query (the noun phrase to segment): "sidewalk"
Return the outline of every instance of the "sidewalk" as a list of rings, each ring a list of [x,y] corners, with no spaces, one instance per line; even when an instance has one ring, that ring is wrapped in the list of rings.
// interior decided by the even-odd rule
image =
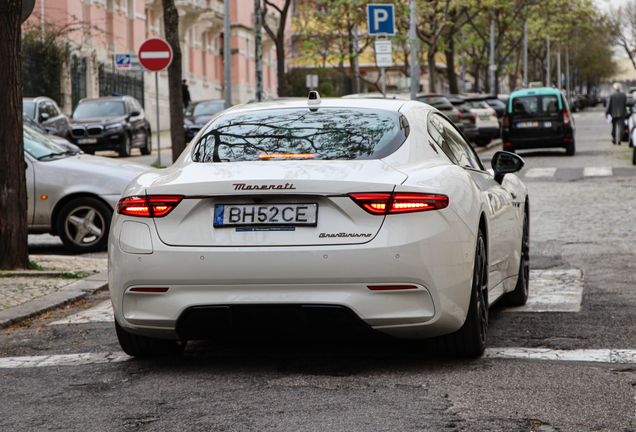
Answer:
[[[41,266],[44,270],[10,271],[0,271],[0,328],[7,327],[23,320],[81,299],[89,295],[107,288],[107,258],[90,258],[79,256],[49,255],[30,255],[30,260]],[[170,143],[170,131],[162,131],[160,135],[163,162],[163,149],[169,149]],[[493,147],[501,145],[501,139],[495,139],[486,147],[476,147],[477,153],[482,153]],[[153,145],[157,137],[153,135]]]

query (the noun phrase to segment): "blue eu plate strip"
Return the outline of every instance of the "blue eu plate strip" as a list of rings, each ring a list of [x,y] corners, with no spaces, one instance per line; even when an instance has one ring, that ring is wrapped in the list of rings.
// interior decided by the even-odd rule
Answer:
[[[224,210],[225,206],[223,205],[215,205],[214,220],[214,224],[217,225],[221,225],[223,224],[224,214]]]

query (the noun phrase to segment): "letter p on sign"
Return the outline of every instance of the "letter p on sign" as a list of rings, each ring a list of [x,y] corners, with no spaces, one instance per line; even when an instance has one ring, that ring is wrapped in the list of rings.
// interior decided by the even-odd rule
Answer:
[[[395,34],[394,6],[391,4],[368,4],[367,8],[368,26],[369,34],[374,35],[382,34],[391,35]]]

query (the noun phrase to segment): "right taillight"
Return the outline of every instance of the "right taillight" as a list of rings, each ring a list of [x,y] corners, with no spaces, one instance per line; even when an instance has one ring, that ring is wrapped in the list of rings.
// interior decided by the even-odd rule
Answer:
[[[570,116],[570,114],[568,110],[564,108],[563,111],[563,124],[565,125],[569,125],[571,121]]]
[[[442,209],[448,207],[449,203],[449,196],[434,194],[412,193],[354,193],[349,194],[350,198],[369,213],[376,215],[380,215],[417,212]]]
[[[130,196],[120,199],[117,205],[117,213],[130,216],[139,217],[164,217],[169,213],[179,204],[183,197],[179,195],[153,195],[147,196]]]

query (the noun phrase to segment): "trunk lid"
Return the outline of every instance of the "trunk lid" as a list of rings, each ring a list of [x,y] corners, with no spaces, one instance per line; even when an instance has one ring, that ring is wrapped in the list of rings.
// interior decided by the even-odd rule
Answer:
[[[146,191],[148,195],[185,195],[185,197],[167,217],[154,219],[158,234],[163,242],[172,246],[219,246],[223,247],[332,245],[339,244],[361,244],[373,239],[382,225],[385,216],[370,215],[346,194],[358,192],[392,192],[395,186],[404,182],[407,176],[380,160],[321,161],[266,161],[219,163],[190,163],[185,170],[177,171],[157,179]],[[317,208],[315,225],[294,226],[278,224],[272,226],[271,217],[274,207],[281,211],[287,208],[287,216],[307,212],[311,223],[311,208]],[[220,212],[228,211],[231,207],[244,209],[240,226],[218,226]],[[268,213],[266,225],[251,223],[259,218],[259,212]]]

